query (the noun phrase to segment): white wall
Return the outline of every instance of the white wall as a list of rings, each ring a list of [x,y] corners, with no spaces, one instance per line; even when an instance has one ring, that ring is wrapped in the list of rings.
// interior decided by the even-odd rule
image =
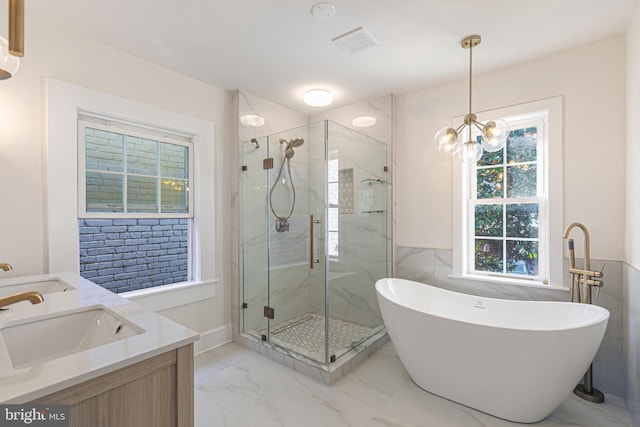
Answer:
[[[223,175],[225,131],[225,106],[230,100],[229,94],[222,89],[197,81],[52,25],[39,18],[30,9],[37,8],[37,3],[27,3],[27,15],[25,54],[20,70],[14,78],[0,83],[0,180],[3,184],[2,197],[0,201],[0,225],[3,229],[0,244],[0,261],[11,263],[15,270],[2,277],[49,273],[47,198],[47,150],[56,150],[55,146],[46,146],[46,92],[45,79],[49,77],[155,107],[215,123],[215,164],[208,164],[203,177],[215,183],[216,198],[203,199],[202,203],[211,211],[216,210],[216,242],[202,242],[203,250],[211,253],[224,254],[225,237],[221,224],[224,213],[221,203],[224,181],[229,178]],[[216,257],[215,265],[207,259],[205,280],[219,279],[204,329],[213,329],[230,323],[230,308],[224,301],[228,294],[228,283],[223,265],[222,257]],[[0,8],[0,21],[6,22],[6,8]],[[76,164],[69,164],[69,168],[76,168]]]
[[[624,222],[624,155],[625,127],[624,36],[620,35],[591,44],[566,51],[538,60],[474,77],[474,111],[478,112],[556,96],[564,96],[564,223],[581,222],[588,226],[591,233],[592,257],[621,260],[623,256]],[[446,249],[452,248],[452,200],[451,157],[440,155],[432,137],[440,127],[451,124],[452,117],[463,115],[467,104],[468,83],[467,79],[397,96],[396,179],[394,189],[397,203],[396,216],[396,241],[398,246]],[[481,46],[476,57],[482,57]]]
[[[640,269],[640,224],[638,220],[640,216],[640,169],[639,165],[640,153],[640,28],[640,5],[636,11],[627,29],[626,38],[626,115],[627,119],[626,126],[626,219],[625,260],[637,269]]]

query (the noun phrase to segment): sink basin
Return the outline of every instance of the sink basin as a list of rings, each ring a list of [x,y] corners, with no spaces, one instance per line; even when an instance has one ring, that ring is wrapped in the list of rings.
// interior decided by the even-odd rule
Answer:
[[[0,286],[0,297],[4,297],[10,295],[22,292],[32,291],[36,291],[42,294],[47,294],[59,292],[63,292],[76,289],[67,283],[55,278],[37,281]]]
[[[0,328],[0,335],[3,339],[13,366],[17,369],[40,363],[128,338],[144,332],[144,330],[106,307],[100,305],[59,313]]]

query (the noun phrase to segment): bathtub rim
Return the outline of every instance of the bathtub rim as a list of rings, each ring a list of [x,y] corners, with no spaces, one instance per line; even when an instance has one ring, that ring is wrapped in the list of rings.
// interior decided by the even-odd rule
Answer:
[[[434,317],[464,324],[480,326],[494,329],[543,333],[550,332],[558,332],[574,330],[591,327],[604,321],[607,322],[611,314],[606,308],[593,304],[588,304],[560,301],[517,300],[512,300],[480,296],[458,292],[421,282],[398,278],[383,278],[377,280],[375,284],[376,294],[393,304],[400,306],[404,309]],[[422,311],[408,306],[396,300],[390,298],[385,295],[379,289],[379,283],[383,283],[389,280],[394,281],[403,281],[434,288],[440,291],[451,294],[456,294],[480,298],[491,301],[507,301],[515,304],[526,303],[538,305],[539,304],[546,304],[579,305],[589,307],[598,307],[594,310],[600,311],[601,315],[592,321],[581,324],[579,326],[548,329],[537,329],[517,327],[510,327],[485,324],[443,316],[426,311]],[[381,284],[380,287],[385,286]]]

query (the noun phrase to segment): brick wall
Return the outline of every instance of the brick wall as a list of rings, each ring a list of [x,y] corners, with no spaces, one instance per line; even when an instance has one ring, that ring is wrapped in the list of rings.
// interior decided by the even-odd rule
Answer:
[[[188,280],[188,245],[189,219],[80,219],[79,224],[80,254],[80,275],[116,293],[179,282]]]

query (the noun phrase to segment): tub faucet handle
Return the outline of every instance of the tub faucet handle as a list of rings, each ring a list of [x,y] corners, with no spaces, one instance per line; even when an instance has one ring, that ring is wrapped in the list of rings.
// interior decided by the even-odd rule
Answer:
[[[606,265],[606,262],[604,262],[600,270],[600,271],[595,274],[595,277],[602,278],[604,275],[604,269]]]

